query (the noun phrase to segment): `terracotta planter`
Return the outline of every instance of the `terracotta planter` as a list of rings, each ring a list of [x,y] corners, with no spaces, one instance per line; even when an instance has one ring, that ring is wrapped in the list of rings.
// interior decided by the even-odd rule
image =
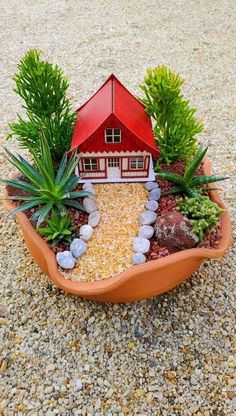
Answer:
[[[231,223],[229,214],[217,191],[210,191],[211,199],[219,204],[225,211],[221,218],[222,222],[222,237],[218,249],[195,248],[182,251],[157,260],[150,261],[144,264],[132,267],[123,272],[105,280],[93,282],[77,282],[65,279],[58,269],[54,252],[36,232],[23,212],[16,215],[22,229],[25,241],[32,256],[41,269],[52,281],[55,285],[69,293],[97,301],[117,303],[136,301],[161,294],[175,287],[187,279],[192,273],[198,269],[202,262],[206,259],[214,259],[223,256],[230,244],[231,238]],[[209,159],[205,158],[203,168],[206,175],[211,175],[211,165]],[[14,208],[13,203],[9,200],[4,199],[4,205],[9,212]],[[7,192],[5,192],[5,197],[7,196]]]

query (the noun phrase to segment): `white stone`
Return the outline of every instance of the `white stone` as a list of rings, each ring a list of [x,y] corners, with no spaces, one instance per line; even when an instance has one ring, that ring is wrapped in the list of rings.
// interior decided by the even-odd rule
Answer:
[[[93,227],[92,229],[91,225],[85,224],[80,227],[79,234],[81,239],[85,241],[87,241],[92,237],[93,233]]]
[[[138,264],[142,264],[146,262],[146,258],[144,254],[142,253],[137,252],[133,254],[132,259],[133,264],[137,265]]]
[[[148,225],[142,225],[139,229],[139,237],[140,237],[144,238],[149,239],[153,236],[154,232],[154,228],[152,226]]]
[[[150,191],[156,188],[159,188],[159,184],[156,182],[149,182],[145,183],[145,190],[146,188],[149,192]]]
[[[87,245],[86,242],[79,238],[75,238],[70,245],[70,250],[73,255],[75,258],[79,258],[81,255],[85,253],[87,249]]]
[[[79,390],[81,390],[83,388],[83,384],[81,379],[77,379],[75,383],[75,387]]]
[[[87,190],[89,188],[93,188],[93,184],[89,181],[87,181],[83,184],[82,188],[83,190]]]
[[[150,247],[150,241],[148,239],[140,237],[135,237],[133,240],[133,248],[135,252],[141,253],[145,253],[149,251]]]
[[[88,197],[84,198],[83,203],[84,208],[86,209],[87,213],[92,213],[92,212],[97,210],[98,208],[95,202],[92,198],[86,198]]]
[[[75,265],[75,259],[70,251],[65,251],[61,252],[58,252],[56,255],[56,259],[59,266],[65,269],[72,269]]]
[[[159,188],[156,188],[150,191],[148,196],[148,200],[152,200],[157,201],[160,199],[161,192]]]
[[[146,210],[148,211],[145,211],[141,214],[140,214],[139,218],[141,225],[150,225],[154,223],[155,222],[157,218],[157,214],[150,210]]]
[[[158,205],[159,205],[157,201],[155,200],[150,200],[146,202],[145,206],[148,210],[155,211],[158,209]]]
[[[88,224],[92,227],[96,227],[99,223],[100,222],[101,216],[99,212],[100,211],[93,211],[93,212],[89,214],[88,220]]]

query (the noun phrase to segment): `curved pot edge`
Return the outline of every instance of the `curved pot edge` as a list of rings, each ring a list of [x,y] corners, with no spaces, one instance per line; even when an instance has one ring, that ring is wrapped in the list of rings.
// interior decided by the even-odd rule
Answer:
[[[108,293],[114,290],[139,274],[144,274],[151,271],[155,272],[160,269],[164,268],[188,259],[198,259],[200,262],[206,259],[214,259],[223,256],[230,244],[231,240],[231,221],[227,208],[221,199],[217,191],[211,191],[210,193],[212,200],[218,203],[225,211],[221,218],[222,224],[222,237],[219,248],[215,249],[197,248],[190,249],[179,252],[160,259],[154,260],[141,265],[133,266],[123,272],[104,280],[92,282],[85,282],[73,281],[65,278],[58,268],[55,255],[53,251],[35,230],[24,213],[15,214],[18,220],[22,229],[29,250],[34,258],[30,245],[31,242],[35,245],[36,251],[40,252],[44,259],[44,264],[40,264],[41,269],[45,272],[58,287],[72,294],[80,296],[93,297]],[[211,164],[209,159],[205,157],[203,168],[205,174],[211,174]],[[8,199],[4,199],[3,204],[8,211],[14,210],[14,204]],[[5,189],[4,197],[7,198],[7,192]],[[41,262],[35,260],[38,264]]]

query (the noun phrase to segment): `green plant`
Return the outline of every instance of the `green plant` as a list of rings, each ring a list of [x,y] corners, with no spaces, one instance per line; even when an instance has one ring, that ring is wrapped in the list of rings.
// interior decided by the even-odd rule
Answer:
[[[0,180],[10,186],[27,192],[29,196],[21,196],[9,197],[13,200],[26,201],[7,215],[12,216],[17,213],[35,207],[39,207],[32,216],[32,220],[38,218],[37,223],[37,227],[44,221],[46,217],[54,208],[61,214],[65,213],[67,205],[84,211],[83,207],[76,199],[80,197],[88,196],[91,194],[86,191],[77,191],[75,189],[81,178],[75,175],[72,175],[78,162],[78,157],[75,149],[67,164],[67,154],[65,153],[58,168],[57,173],[55,173],[48,144],[43,134],[40,140],[40,151],[42,156],[40,158],[33,150],[34,166],[29,163],[29,162],[19,155],[16,156],[7,150],[7,160],[17,168],[25,177],[26,181],[17,179],[15,180]]]
[[[178,205],[181,212],[184,215],[190,220],[192,224],[192,228],[194,232],[199,238],[200,241],[202,241],[205,233],[212,229],[217,224],[219,216],[224,212],[217,204],[210,200],[208,196],[202,196],[200,197],[186,197],[180,200]]]
[[[212,176],[196,175],[196,172],[202,161],[206,153],[208,148],[199,147],[198,151],[191,161],[186,165],[185,171],[183,176],[178,174],[159,169],[159,167],[156,168],[157,172],[156,174],[157,178],[161,178],[167,180],[176,184],[177,186],[173,188],[166,192],[166,194],[173,194],[184,193],[190,196],[196,197],[200,195],[199,191],[200,187],[202,191],[208,191],[212,188],[204,187],[204,185],[215,182],[223,180],[228,179],[228,177],[218,176]]]
[[[45,227],[38,227],[37,232],[42,236],[46,237],[46,241],[50,242],[53,248],[60,242],[64,242],[69,244],[72,240],[74,227],[71,224],[71,218],[67,213],[64,215],[58,214],[54,209],[52,211],[50,219],[45,219],[47,226]]]
[[[196,110],[189,107],[189,100],[184,100],[183,96],[180,89],[184,81],[179,76],[164,65],[156,67],[152,70],[148,68],[144,83],[140,85],[145,94],[145,98],[140,98],[140,100],[146,107],[146,112],[155,120],[154,133],[158,147],[160,148],[160,160],[168,164],[178,159],[187,160],[196,153],[196,135],[203,131],[203,126],[194,116]]]
[[[17,136],[21,148],[27,148],[31,153],[35,152],[40,156],[40,135],[43,130],[51,151],[53,160],[57,162],[70,147],[73,127],[77,114],[71,111],[69,101],[66,96],[67,90],[69,85],[61,70],[57,65],[53,65],[40,59],[41,52],[34,50],[30,50],[23,58],[18,66],[19,71],[13,78],[17,87],[13,90],[25,101],[24,107],[26,111],[27,119],[25,120],[20,116],[18,116],[18,121],[10,125],[11,132],[8,137]]]

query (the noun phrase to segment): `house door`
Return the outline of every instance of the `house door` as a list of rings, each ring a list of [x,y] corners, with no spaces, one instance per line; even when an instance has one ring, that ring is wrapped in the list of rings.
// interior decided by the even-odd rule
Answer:
[[[107,174],[108,178],[119,178],[121,177],[120,164],[120,158],[108,158],[107,161]]]

